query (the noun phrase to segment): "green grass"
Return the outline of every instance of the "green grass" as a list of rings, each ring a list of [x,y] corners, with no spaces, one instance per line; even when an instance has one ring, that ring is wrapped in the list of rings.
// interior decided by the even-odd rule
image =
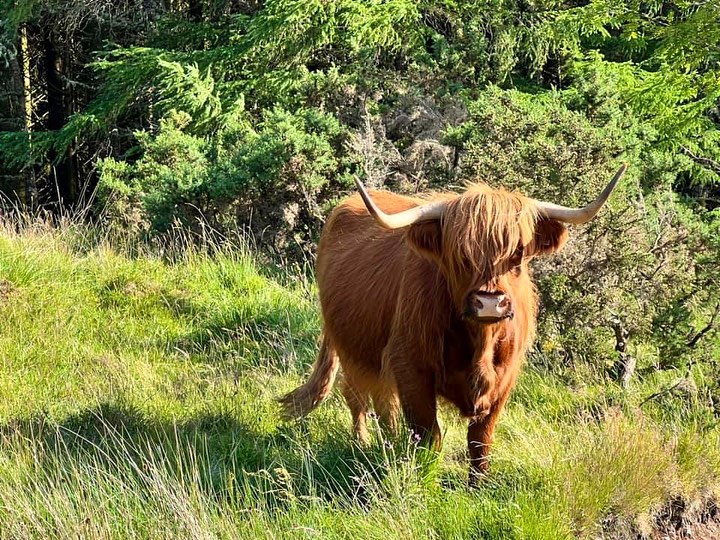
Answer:
[[[498,430],[490,477],[478,491],[467,490],[464,423],[448,408],[441,412],[446,444],[441,456],[430,456],[401,437],[387,438],[374,426],[376,443],[364,451],[351,441],[348,413],[337,393],[305,421],[281,424],[274,399],[301,381],[314,357],[319,326],[315,293],[308,280],[263,271],[245,248],[163,250],[119,248],[83,227],[24,227],[20,234],[8,226],[0,230],[0,538],[510,538],[557,539],[652,531],[655,516],[671,499],[696,503],[720,494],[720,433],[712,417],[690,399],[669,396],[639,407],[639,403],[673,375],[655,375],[625,391],[596,378],[570,386],[552,374],[527,365]]]

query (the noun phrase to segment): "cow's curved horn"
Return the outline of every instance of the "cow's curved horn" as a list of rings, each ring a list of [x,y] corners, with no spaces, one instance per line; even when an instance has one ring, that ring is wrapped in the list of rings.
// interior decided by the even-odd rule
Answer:
[[[440,218],[447,204],[445,201],[432,202],[403,211],[396,214],[386,214],[377,206],[358,177],[356,175],[355,180],[361,196],[369,212],[377,222],[378,224],[387,229],[396,229],[408,226],[420,221],[426,221]]]
[[[627,168],[627,163],[623,163],[613,178],[600,195],[590,204],[582,208],[571,208],[555,204],[542,201],[535,201],[538,209],[540,213],[549,218],[572,224],[583,224],[593,219],[605,203],[620,179],[624,174]]]

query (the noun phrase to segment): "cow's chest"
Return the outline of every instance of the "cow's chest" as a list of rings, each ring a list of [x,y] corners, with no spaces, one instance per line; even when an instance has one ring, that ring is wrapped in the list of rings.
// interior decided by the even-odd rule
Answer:
[[[468,333],[462,329],[447,331],[444,346],[442,372],[437,380],[437,393],[457,406],[463,416],[474,417],[482,414],[482,408],[492,403],[497,396],[496,388],[503,385],[503,379],[507,370],[504,364],[504,359],[500,350],[495,348],[492,352],[492,366],[493,372],[490,377],[484,377],[477,365],[478,352]]]

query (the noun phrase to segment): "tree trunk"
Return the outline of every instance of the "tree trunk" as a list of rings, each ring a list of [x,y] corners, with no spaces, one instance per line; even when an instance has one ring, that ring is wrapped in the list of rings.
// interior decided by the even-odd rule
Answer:
[[[613,366],[612,371],[613,378],[618,382],[620,382],[623,387],[627,387],[631,378],[634,373],[636,365],[636,359],[632,356],[628,354],[627,349],[629,334],[619,318],[611,320],[612,327],[614,331],[616,341],[615,350],[618,354],[618,358]]]
[[[32,91],[30,61],[30,53],[27,36],[27,29],[26,25],[22,25],[20,29],[20,59],[21,63],[23,96],[22,101],[23,127],[24,131],[28,134],[28,148],[32,152],[33,109]],[[31,210],[35,208],[37,201],[37,190],[34,165],[30,164],[24,169],[25,183],[25,203]]]

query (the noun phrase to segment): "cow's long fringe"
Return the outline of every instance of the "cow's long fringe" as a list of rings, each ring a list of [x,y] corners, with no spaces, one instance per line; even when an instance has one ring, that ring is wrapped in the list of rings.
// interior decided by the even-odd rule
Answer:
[[[279,399],[282,409],[281,415],[287,420],[303,417],[312,411],[326,399],[332,389],[339,366],[339,359],[327,336],[323,336],[321,347],[310,377],[306,383]]]
[[[503,189],[495,190],[484,184],[469,184],[466,192],[450,200],[444,216],[443,238],[444,256],[451,269],[451,277],[460,276],[464,274],[478,274],[484,283],[490,281],[498,267],[509,261],[518,247],[528,245],[533,238],[538,215],[537,208],[531,200],[516,192],[509,192]]]

